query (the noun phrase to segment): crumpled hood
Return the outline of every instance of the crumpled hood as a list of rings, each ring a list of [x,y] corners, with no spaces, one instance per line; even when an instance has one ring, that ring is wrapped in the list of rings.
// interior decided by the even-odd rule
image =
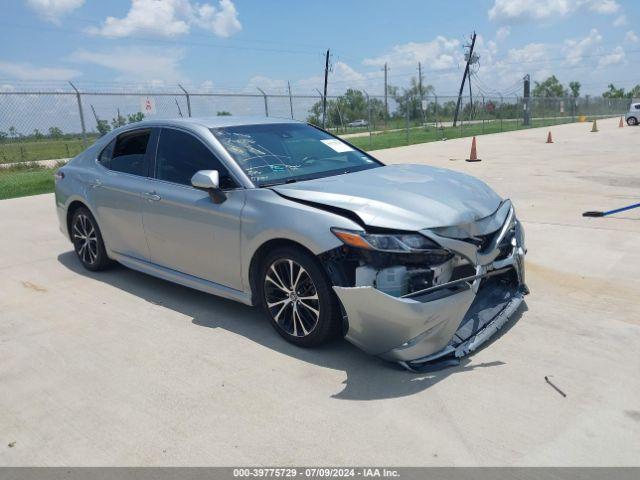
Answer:
[[[429,228],[452,226],[474,222],[495,212],[501,202],[501,198],[483,182],[471,176],[445,169],[421,165],[390,165],[352,173],[271,187],[276,192],[286,197],[352,211],[368,226],[414,231]]]

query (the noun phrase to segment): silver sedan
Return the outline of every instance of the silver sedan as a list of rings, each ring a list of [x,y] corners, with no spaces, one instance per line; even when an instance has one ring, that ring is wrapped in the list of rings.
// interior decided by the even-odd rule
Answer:
[[[629,126],[634,126],[639,124],[640,120],[640,103],[631,103],[629,110],[625,115],[626,121]]]
[[[311,347],[341,336],[366,351],[414,370],[430,368],[434,362],[453,361],[473,351],[505,323],[528,293],[524,280],[524,232],[512,205],[476,178],[448,170],[421,165],[386,166],[368,154],[314,126],[289,120],[220,117],[141,122],[122,127],[105,136],[56,172],[55,198],[61,230],[72,242],[79,261],[90,271],[103,270],[116,261],[126,266],[166,280],[251,305],[260,306],[279,334],[295,345]]]

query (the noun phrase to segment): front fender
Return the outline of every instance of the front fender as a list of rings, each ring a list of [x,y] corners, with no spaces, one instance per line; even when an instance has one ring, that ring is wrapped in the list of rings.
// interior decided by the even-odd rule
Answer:
[[[268,189],[247,189],[247,199],[243,210],[241,223],[242,281],[246,289],[250,291],[250,264],[259,248],[267,242],[272,240],[283,239],[298,243],[317,255],[340,246],[342,242],[330,231],[331,226],[348,229],[362,229],[355,222],[337,214],[325,211],[284,198],[273,191]]]

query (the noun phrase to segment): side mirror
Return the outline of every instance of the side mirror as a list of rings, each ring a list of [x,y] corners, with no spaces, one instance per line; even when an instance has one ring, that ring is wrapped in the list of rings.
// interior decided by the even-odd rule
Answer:
[[[203,190],[208,192],[212,201],[217,204],[224,202],[227,198],[224,192],[219,188],[219,174],[217,170],[200,170],[193,175],[191,179],[191,183],[193,187]]]

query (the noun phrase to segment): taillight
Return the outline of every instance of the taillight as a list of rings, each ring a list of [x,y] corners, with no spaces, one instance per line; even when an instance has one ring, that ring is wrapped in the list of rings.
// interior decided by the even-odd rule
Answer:
[[[63,172],[59,170],[54,173],[54,178],[56,182],[61,180],[65,178],[64,172]]]

